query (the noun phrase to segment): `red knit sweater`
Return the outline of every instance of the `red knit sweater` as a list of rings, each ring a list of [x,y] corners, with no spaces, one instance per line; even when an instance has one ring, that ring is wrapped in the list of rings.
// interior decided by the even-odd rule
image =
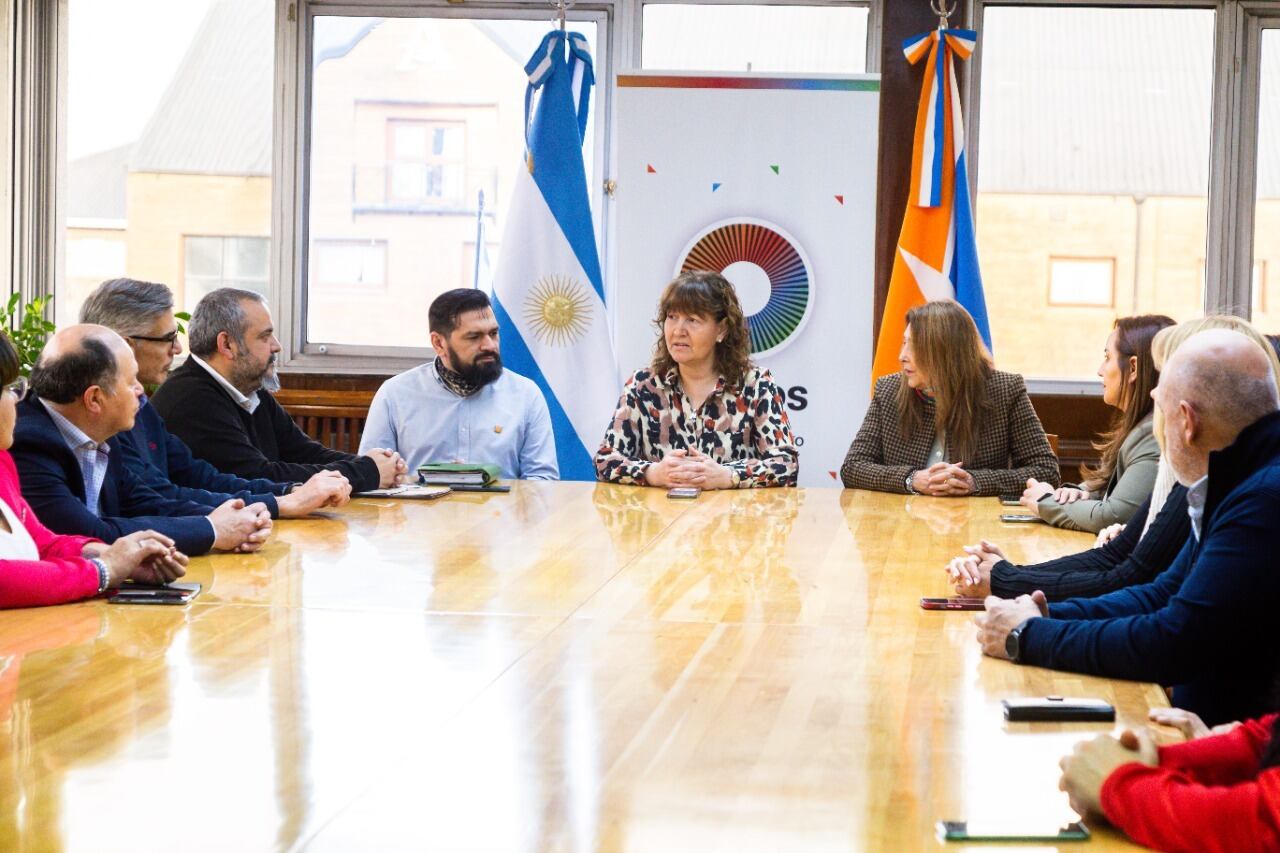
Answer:
[[[1228,733],[1160,748],[1157,768],[1133,762],[1116,769],[1106,780],[1101,791],[1101,805],[1108,820],[1134,840],[1149,847],[1169,851],[1223,851],[1227,853],[1245,853],[1249,851],[1280,851],[1280,766],[1259,770],[1259,759],[1271,739],[1275,715],[1248,722]]]
[[[33,539],[40,557],[37,561],[0,559],[0,608],[56,604],[93,596],[97,593],[99,581],[97,569],[80,555],[85,543],[100,541],[89,537],[54,534],[41,524],[21,494],[17,471],[9,452],[0,450],[0,496],[16,514]]]

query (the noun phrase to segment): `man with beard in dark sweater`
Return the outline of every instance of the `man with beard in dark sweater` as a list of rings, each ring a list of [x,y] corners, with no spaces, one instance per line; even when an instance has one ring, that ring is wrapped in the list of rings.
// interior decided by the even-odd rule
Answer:
[[[351,484],[354,493],[393,485],[406,468],[396,452],[375,448],[360,456],[326,448],[303,433],[269,392],[280,389],[274,363],[281,346],[274,333],[271,315],[262,297],[250,291],[224,288],[209,293],[197,305],[188,327],[189,359],[171,375],[150,400],[170,431],[184,441],[193,453],[218,469],[243,478],[302,483],[321,470],[340,471]]]

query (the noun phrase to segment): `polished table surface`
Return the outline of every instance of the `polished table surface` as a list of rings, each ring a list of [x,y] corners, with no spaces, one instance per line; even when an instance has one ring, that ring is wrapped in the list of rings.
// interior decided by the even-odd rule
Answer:
[[[194,558],[188,578],[204,584],[204,594],[187,607],[109,605],[102,601],[0,613],[0,849],[5,850],[789,850],[942,850],[933,830],[938,819],[1022,817],[1052,828],[1073,818],[1058,784],[1058,760],[1078,740],[1118,728],[1144,726],[1147,707],[1166,704],[1160,688],[1016,666],[980,655],[970,614],[921,611],[918,598],[950,592],[941,566],[966,542],[995,538],[1016,561],[1039,560],[1087,547],[1091,538],[1038,525],[1001,524],[996,499],[940,499],[824,489],[707,493],[695,501],[669,501],[661,490],[579,483],[517,483],[510,494],[453,494],[434,502],[357,500],[321,519],[283,521],[262,553]],[[1118,706],[1118,724],[1008,724],[1001,719],[1001,698],[1050,694],[1103,697]],[[1089,849],[1130,846],[1103,827]]]

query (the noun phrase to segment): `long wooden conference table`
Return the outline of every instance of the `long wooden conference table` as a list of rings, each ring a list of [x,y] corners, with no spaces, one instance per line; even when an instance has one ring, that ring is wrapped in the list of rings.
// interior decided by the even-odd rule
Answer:
[[[510,494],[453,494],[434,502],[359,499],[322,519],[281,522],[261,553],[193,559],[188,578],[204,584],[204,594],[187,607],[80,604],[0,613],[0,849],[8,851],[505,850],[945,850],[933,828],[940,819],[1023,817],[1053,828],[1074,818],[1057,786],[1059,759],[1080,739],[1123,727],[1143,727],[1148,707],[1166,704],[1160,688],[1017,666],[980,655],[970,613],[922,611],[918,598],[949,593],[942,566],[963,544],[984,536],[1001,542],[1015,560],[1039,560],[1089,546],[1090,537],[1035,525],[1001,524],[996,499],[949,500],[824,489],[709,493],[692,502],[669,501],[661,490],[578,483],[517,483]],[[1117,724],[1007,724],[999,700],[1049,694],[1103,697],[1118,707]],[[1118,834],[1101,827],[1089,849],[1130,847]]]

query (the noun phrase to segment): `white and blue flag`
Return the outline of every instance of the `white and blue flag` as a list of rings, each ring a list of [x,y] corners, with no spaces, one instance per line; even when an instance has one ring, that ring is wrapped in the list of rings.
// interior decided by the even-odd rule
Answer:
[[[536,381],[546,398],[552,418],[561,479],[594,480],[592,460],[617,401],[620,387],[605,308],[603,283],[592,222],[582,152],[594,71],[584,36],[557,30],[547,34],[525,68],[529,81],[526,97],[526,166],[517,176],[493,283],[493,307],[499,323],[503,361],[509,368]]]

